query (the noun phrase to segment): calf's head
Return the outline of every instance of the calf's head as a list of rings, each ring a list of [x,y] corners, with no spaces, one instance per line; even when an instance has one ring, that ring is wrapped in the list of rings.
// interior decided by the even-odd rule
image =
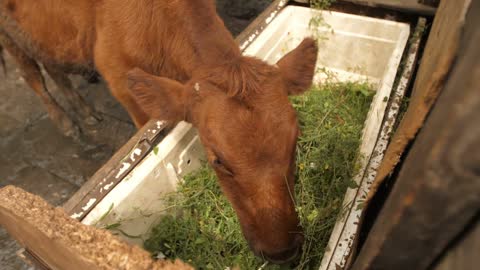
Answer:
[[[274,67],[254,58],[239,56],[215,66],[210,65],[195,72],[190,80],[184,84],[167,78],[157,77],[138,69],[131,70],[128,75],[130,90],[135,99],[152,118],[175,122],[182,120],[192,123],[196,127],[207,154],[209,163],[215,169],[222,190],[232,204],[239,218],[244,236],[255,253],[273,262],[279,263],[287,261],[296,256],[303,242],[302,232],[295,209],[293,197],[296,141],[299,133],[296,114],[288,99],[289,95],[302,93],[311,85],[317,54],[316,41],[306,38],[297,48],[285,56]]]

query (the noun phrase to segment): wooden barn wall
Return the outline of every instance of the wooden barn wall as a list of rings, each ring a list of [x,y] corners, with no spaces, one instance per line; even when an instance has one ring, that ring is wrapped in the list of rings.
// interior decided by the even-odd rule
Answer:
[[[480,208],[480,127],[480,60],[480,28],[480,1],[473,1],[466,14],[465,24],[461,30],[457,56],[445,81],[439,98],[416,139],[404,163],[392,192],[383,207],[375,223],[352,268],[356,270],[371,269],[432,269],[476,269],[480,263],[478,252],[478,228],[466,233],[465,229],[478,216]],[[450,265],[461,265],[459,261],[465,261],[464,267],[444,268]],[[446,49],[442,43],[437,43],[439,50]],[[468,235],[463,241],[458,242],[460,235]],[[473,254],[470,247],[476,247]],[[469,239],[476,236],[476,240]],[[434,265],[438,260],[440,264]]]

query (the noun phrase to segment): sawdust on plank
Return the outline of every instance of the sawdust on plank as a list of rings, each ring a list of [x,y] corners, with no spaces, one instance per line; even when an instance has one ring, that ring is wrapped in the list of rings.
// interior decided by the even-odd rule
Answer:
[[[39,239],[46,237],[53,243],[64,245],[66,249],[72,250],[76,258],[100,269],[181,269],[193,269],[192,267],[178,260],[174,261],[170,261],[162,260],[156,261],[152,259],[149,253],[139,247],[130,245],[113,236],[110,232],[85,225],[69,217],[62,208],[56,208],[50,205],[41,198],[14,186],[8,186],[0,189],[0,224],[8,228],[8,222],[21,220],[22,226],[26,225],[30,228],[32,232],[40,232],[41,236]],[[15,228],[10,227],[11,231],[20,231]],[[22,238],[21,235],[12,235],[15,237]],[[25,240],[21,242],[29,242]],[[47,242],[44,246],[48,246]]]

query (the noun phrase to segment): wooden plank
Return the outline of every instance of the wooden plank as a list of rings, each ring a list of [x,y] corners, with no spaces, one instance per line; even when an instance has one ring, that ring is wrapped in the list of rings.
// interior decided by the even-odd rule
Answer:
[[[24,246],[33,251],[39,261],[43,262],[51,269],[83,270],[88,269],[174,269],[185,270],[194,268],[179,261],[172,262],[166,261],[154,261],[149,253],[137,246],[131,246],[112,235],[110,232],[86,226],[71,218],[60,208],[54,208],[39,197],[12,186],[0,189],[0,225],[4,226],[11,235]]]
[[[427,269],[435,260],[464,229],[467,224],[479,213],[480,205],[480,127],[480,97],[478,87],[480,83],[480,51],[477,46],[480,42],[480,30],[477,26],[480,22],[480,2],[478,1],[470,8],[456,65],[452,70],[443,92],[413,146],[406,160],[395,185],[376,221],[352,268],[356,270],[373,269],[387,269],[391,270],[402,269]]]
[[[460,40],[460,33],[464,23],[465,17],[465,13],[470,4],[471,0],[459,0],[457,1],[441,1],[428,39],[414,86],[409,107],[400,123],[398,128],[391,141],[371,189],[367,200],[370,201],[379,186],[383,181],[394,169],[406,147],[415,136],[422,126],[425,119],[437,97],[451,68],[453,62],[455,58]]]
[[[455,244],[452,249],[448,250],[446,253],[432,269],[435,270],[453,270],[457,269],[466,270],[478,270],[480,263],[480,258],[479,254],[480,248],[480,220],[477,219],[472,228],[465,233],[461,238],[458,243]]]
[[[407,13],[412,13],[420,15],[429,16],[433,16],[436,10],[434,7],[417,2],[417,0],[339,0],[336,2],[349,2],[360,5],[390,9],[401,11]],[[457,2],[455,1],[449,1],[452,2]],[[446,0],[447,2],[450,0]]]

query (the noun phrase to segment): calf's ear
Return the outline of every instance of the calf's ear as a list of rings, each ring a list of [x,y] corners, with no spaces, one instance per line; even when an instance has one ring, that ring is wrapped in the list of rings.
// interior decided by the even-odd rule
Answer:
[[[135,68],[127,73],[128,86],[130,93],[134,98],[137,103],[151,118],[165,121],[176,122],[189,119],[189,103],[191,92],[184,87],[184,85],[177,81],[163,77],[154,76],[138,68]]]
[[[307,90],[311,86],[315,71],[318,50],[317,43],[313,38],[305,38],[300,45],[280,59],[277,63],[286,84],[287,94],[290,95],[296,95],[301,94]]]

